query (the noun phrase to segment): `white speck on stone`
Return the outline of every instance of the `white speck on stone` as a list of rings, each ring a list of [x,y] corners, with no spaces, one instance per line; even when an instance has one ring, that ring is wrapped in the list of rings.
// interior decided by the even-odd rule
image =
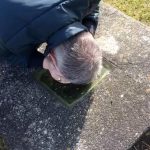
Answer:
[[[139,134],[140,133],[135,133],[135,137],[137,137]]]
[[[48,132],[47,129],[46,129],[43,131],[43,132],[45,136]]]
[[[43,129],[39,128],[38,127],[37,132],[39,132]]]
[[[102,128],[100,134],[101,135],[102,135],[105,129],[106,128]]]
[[[44,144],[43,140],[41,143],[42,144]]]
[[[78,127],[77,131],[80,132],[81,132],[81,128]]]
[[[94,109],[89,109],[88,111],[90,114],[93,110]]]
[[[103,127],[101,131],[104,131],[106,129],[104,128]]]
[[[142,36],[142,39],[147,42],[150,42],[150,38],[146,36]]]
[[[119,96],[122,98],[125,96],[123,94]]]
[[[105,36],[103,36],[99,38],[96,40],[99,46],[100,46],[100,50],[101,49],[107,53],[112,54],[112,55],[117,54],[120,49],[118,41],[113,37],[115,36],[109,35]]]
[[[43,121],[39,121],[40,125],[42,122]]]
[[[88,148],[86,145],[86,140],[82,139],[80,139],[76,146],[76,150],[87,150]]]

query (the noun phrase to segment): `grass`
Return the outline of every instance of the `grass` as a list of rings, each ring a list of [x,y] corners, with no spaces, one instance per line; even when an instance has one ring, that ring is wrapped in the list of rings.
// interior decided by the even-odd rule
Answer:
[[[105,0],[103,1],[112,5],[120,10],[124,12],[128,15],[148,25],[150,25],[150,0]]]

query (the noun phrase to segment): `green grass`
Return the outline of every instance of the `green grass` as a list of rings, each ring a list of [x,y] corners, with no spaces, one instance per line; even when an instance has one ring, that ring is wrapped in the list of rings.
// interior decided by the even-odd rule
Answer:
[[[104,2],[108,3],[114,6],[120,10],[124,12],[128,15],[148,25],[150,25],[150,0],[104,0]]]

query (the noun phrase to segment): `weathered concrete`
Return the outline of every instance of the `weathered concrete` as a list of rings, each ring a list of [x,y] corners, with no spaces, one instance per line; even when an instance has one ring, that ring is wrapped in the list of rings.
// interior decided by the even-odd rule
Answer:
[[[101,26],[98,28],[97,37],[100,37],[99,44],[105,52],[105,56],[116,65],[116,69],[112,72],[94,92],[89,94],[84,100],[71,109],[67,109],[61,104],[51,95],[41,87],[32,79],[31,74],[32,70],[13,68],[9,68],[9,66],[1,63],[0,72],[0,83],[1,87],[0,92],[0,135],[4,136],[11,150],[17,150],[87,150],[126,150],[144,130],[146,128],[150,125],[150,56],[150,29],[146,26],[126,16],[110,6],[103,4],[102,11]]]

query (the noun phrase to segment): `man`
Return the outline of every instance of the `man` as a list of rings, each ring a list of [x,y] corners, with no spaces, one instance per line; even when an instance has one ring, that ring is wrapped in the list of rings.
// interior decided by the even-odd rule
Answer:
[[[102,55],[101,51],[95,41],[93,37],[98,23],[99,7],[99,0],[35,0],[37,1],[29,0],[2,0],[0,3],[0,46],[0,55],[5,57],[14,65],[20,65],[28,67],[35,65],[41,64],[44,68],[49,70],[53,78],[58,81],[65,84],[65,83],[84,84],[88,83],[95,79],[97,75],[101,68],[102,59]],[[42,57],[36,50],[39,45],[44,42],[49,43]]]

